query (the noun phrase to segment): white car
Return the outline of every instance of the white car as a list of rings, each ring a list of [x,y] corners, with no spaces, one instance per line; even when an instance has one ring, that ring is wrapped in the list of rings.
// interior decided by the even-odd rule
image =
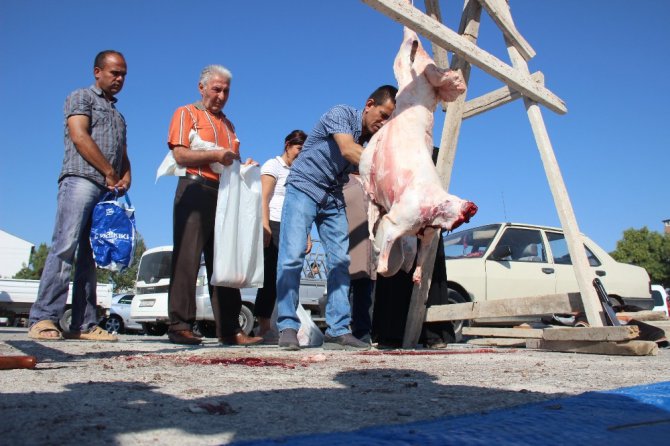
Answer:
[[[670,307],[670,297],[667,292],[665,288],[660,285],[651,285],[652,296],[654,303],[653,311],[659,311],[664,312],[666,316],[670,315],[669,311]]]
[[[560,228],[514,223],[497,223],[452,233],[444,237],[446,265],[449,288],[449,300],[453,303],[472,301],[485,301],[576,292],[579,290],[564,235]],[[637,266],[619,263],[587,237],[582,235],[587,257],[594,275],[599,277],[614,304],[634,305],[643,309],[651,309],[653,305],[650,292],[650,279],[645,269]],[[534,319],[516,317],[501,319],[482,319],[473,321],[477,323],[508,322],[520,322]]]
[[[146,333],[150,335],[161,336],[167,332],[168,310],[167,306],[172,246],[163,246],[145,250],[139,263],[136,284],[136,296],[132,303],[130,313],[133,320],[141,323]],[[299,292],[301,305],[309,312],[317,325],[322,325],[325,320],[326,283],[325,276],[326,267],[325,256],[318,240],[313,240],[312,252],[305,259]],[[198,275],[196,285],[196,322],[194,330],[207,337],[215,337],[215,324],[207,282],[206,271],[203,258]],[[253,313],[257,290],[256,288],[245,288],[240,290],[242,303],[239,319],[240,327],[248,335],[256,325]],[[319,277],[307,277],[313,262],[319,266]]]
[[[101,325],[110,333],[123,333],[129,331],[142,331],[143,329],[142,325],[130,318],[131,303],[134,297],[134,294],[117,294],[112,297],[112,302],[109,314]]]

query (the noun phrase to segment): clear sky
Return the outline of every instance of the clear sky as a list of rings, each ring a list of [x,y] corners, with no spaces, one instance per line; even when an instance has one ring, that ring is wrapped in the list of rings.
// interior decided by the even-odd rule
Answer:
[[[110,3],[97,0],[4,0],[0,4],[0,123],[4,137],[0,167],[0,229],[36,244],[51,243],[56,203],[57,181],[63,156],[63,102],[72,90],[93,84],[92,61],[98,51],[111,48],[125,53],[129,74],[117,105],[126,118],[133,180],[130,196],[135,207],[138,227],[149,247],[172,243],[172,207],[176,177],[155,180],[155,172],[167,151],[167,126],[176,107],[198,100],[197,80],[202,67],[215,62],[227,66],[233,73],[231,97],[224,110],[236,127],[243,155],[262,162],[282,152],[284,136],[297,127],[309,132],[322,113],[335,104],[362,106],[369,93],[381,84],[395,83],[391,66],[402,37],[402,26],[357,0],[224,1],[118,0]],[[567,103],[568,115],[557,115],[543,107],[546,124],[581,230],[610,252],[628,227],[663,231],[662,220],[670,217],[666,178],[670,157],[669,102],[670,2],[662,0],[510,0],[516,26],[537,52],[529,69],[545,73],[547,87]],[[480,208],[470,225],[509,221],[560,226],[556,210],[522,102],[518,101],[463,122],[450,192],[475,202]],[[478,45],[504,61],[508,60],[501,33],[484,12]],[[467,96],[471,99],[503,85],[475,67]],[[457,30],[462,0],[440,1],[446,25]],[[445,113],[436,110],[434,138],[439,143]],[[414,3],[423,10],[423,0]]]

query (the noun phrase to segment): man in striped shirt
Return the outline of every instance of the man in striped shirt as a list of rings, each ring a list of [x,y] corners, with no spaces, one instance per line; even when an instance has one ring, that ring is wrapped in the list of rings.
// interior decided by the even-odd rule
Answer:
[[[173,217],[173,248],[168,303],[170,324],[168,335],[171,342],[178,344],[195,345],[201,343],[201,339],[193,333],[192,326],[196,317],[196,282],[202,256],[205,261],[211,302],[216,324],[217,337],[223,345],[247,345],[262,342],[261,337],[249,337],[241,331],[238,319],[241,307],[241,295],[239,289],[211,285],[213,266],[214,232],[219,182],[219,175],[212,170],[209,164],[218,163],[228,166],[240,159],[239,144],[233,125],[222,111],[229,97],[232,74],[222,65],[209,65],[202,70],[199,82],[201,101],[178,108],[173,114],[168,133],[168,144],[177,163],[186,168],[186,176],[180,177],[175,193]],[[213,150],[192,150],[190,140],[192,131],[204,141],[213,143],[218,147]],[[248,158],[247,163],[254,162]]]
[[[29,337],[41,340],[73,339],[92,341],[117,341],[117,337],[108,333],[97,326],[96,268],[89,239],[94,207],[106,192],[117,190],[121,196],[129,189],[131,182],[131,172],[126,143],[126,122],[114,104],[118,101],[115,97],[123,87],[127,71],[126,59],[118,51],[106,50],[96,56],[93,69],[95,84],[90,87],[76,90],[67,97],[64,108],[65,122],[65,154],[58,184],[57,211],[52,243],[41,278],[37,299],[31,308]],[[67,299],[71,271],[74,265],[74,277],[71,324],[68,331],[62,333],[56,325],[64,313]]]
[[[394,111],[397,88],[386,85],[374,91],[367,100],[362,111],[346,105],[339,105],[332,108],[323,115],[307,138],[300,155],[293,164],[287,180],[285,200],[282,212],[277,279],[279,347],[289,350],[298,350],[297,332],[301,324],[296,313],[300,278],[307,240],[312,224],[316,223],[321,241],[326,251],[327,267],[327,289],[326,322],[328,326],[324,340],[324,349],[369,349],[370,345],[360,341],[351,334],[350,325],[349,283],[348,227],[342,190],[350,172],[355,171],[365,144],[384,124]]]

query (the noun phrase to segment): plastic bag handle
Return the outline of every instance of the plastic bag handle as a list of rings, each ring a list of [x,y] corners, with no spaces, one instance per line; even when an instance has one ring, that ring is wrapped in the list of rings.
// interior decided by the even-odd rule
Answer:
[[[100,201],[102,202],[107,201],[118,201],[119,197],[118,188],[115,188],[114,191],[110,191],[106,192],[103,196]],[[128,206],[128,207],[132,208],[132,206],[131,202],[129,198],[129,194],[127,192],[121,197],[124,198]]]

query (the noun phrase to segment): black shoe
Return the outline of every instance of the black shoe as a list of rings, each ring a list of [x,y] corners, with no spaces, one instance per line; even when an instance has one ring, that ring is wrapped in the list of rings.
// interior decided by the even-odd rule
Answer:
[[[350,332],[341,336],[333,337],[325,334],[324,339],[323,348],[327,350],[353,350],[362,351],[371,349],[371,345],[355,338]]]
[[[293,351],[301,349],[299,343],[297,336],[297,331],[294,329],[286,329],[281,332],[279,337],[278,346],[284,350],[288,350]]]

